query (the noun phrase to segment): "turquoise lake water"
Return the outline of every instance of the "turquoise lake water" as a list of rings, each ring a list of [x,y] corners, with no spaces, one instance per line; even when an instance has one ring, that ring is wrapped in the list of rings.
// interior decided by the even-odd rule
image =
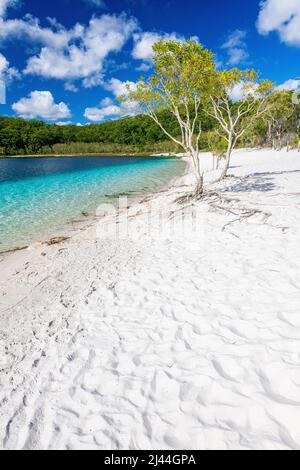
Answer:
[[[182,161],[169,158],[97,157],[71,157],[69,158],[54,158],[0,159],[0,252],[2,252],[49,238],[71,221],[82,218],[82,212],[94,215],[99,203],[115,201],[117,194],[125,193],[134,198],[156,191],[164,187],[175,177],[184,171],[185,165]]]

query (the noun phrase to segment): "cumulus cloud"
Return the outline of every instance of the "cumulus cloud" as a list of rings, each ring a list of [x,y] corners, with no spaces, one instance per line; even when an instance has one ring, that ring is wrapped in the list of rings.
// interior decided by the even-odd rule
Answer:
[[[290,79],[285,82],[277,87],[277,90],[282,91],[293,91],[297,90],[300,86],[300,79]]]
[[[276,31],[279,35],[282,41],[287,44],[300,47],[300,0],[265,0],[260,3],[260,11],[257,24],[258,30],[261,34],[268,34],[271,32]]]
[[[70,125],[78,127],[82,127],[84,126],[80,123],[75,123],[71,121],[58,121],[56,122],[55,123],[55,124],[62,127],[64,126],[68,126]]]
[[[4,55],[0,53],[0,76],[2,76],[2,75],[7,69],[9,65],[8,61],[7,60],[4,56]]]
[[[91,121],[96,122],[100,122],[106,119],[112,119],[121,116],[122,112],[121,107],[114,104],[112,100],[108,98],[103,99],[98,107],[86,108],[84,115],[85,118]]]
[[[148,61],[152,60],[153,54],[153,45],[158,41],[161,36],[156,33],[146,32],[144,33],[139,33],[134,35],[134,39],[135,43],[132,53],[133,58],[139,60]]]
[[[15,78],[19,78],[20,77],[20,73],[18,71],[15,67],[10,67],[10,65],[8,61],[5,56],[1,53],[0,54],[0,79],[5,80],[5,82],[9,82],[11,80]]]
[[[142,33],[138,33],[134,34],[134,47],[132,53],[134,59],[143,61],[143,64],[139,68],[139,70],[147,70],[150,68],[154,53],[153,50],[153,46],[158,40],[162,38],[167,40],[170,39],[178,40],[182,40],[183,38],[179,36],[175,33],[167,34],[160,34],[153,32],[144,32]]]
[[[121,116],[138,114],[140,110],[138,103],[126,101],[118,104],[111,98],[107,97],[101,101],[98,107],[86,108],[84,116],[89,120],[95,122],[99,122],[103,121],[107,119],[113,119],[120,118]],[[109,91],[113,94],[115,99],[123,95],[124,96],[128,95],[129,92],[128,87],[132,90],[136,90],[136,83],[129,81],[121,82],[123,81],[113,78],[107,82],[103,82],[103,87]]]
[[[110,54],[119,52],[127,41],[138,28],[136,19],[128,17],[124,14],[118,15],[105,14],[100,17],[92,17],[88,25],[76,24],[72,29],[67,29],[54,19],[48,18],[49,26],[43,27],[37,18],[27,15],[22,19],[5,19],[0,17],[0,43],[12,39],[26,40],[41,48],[38,54],[29,58],[25,70],[25,74],[37,75],[46,78],[54,78],[71,82],[79,79],[83,80],[83,84],[86,88],[99,85],[104,62]]]
[[[111,91],[116,98],[120,97],[122,95],[127,95],[129,90],[128,91],[128,86],[132,91],[136,90],[137,84],[131,81],[124,81],[124,82],[118,79],[114,78],[113,78],[108,81],[104,83],[103,82],[103,86],[106,90]]]
[[[236,84],[229,92],[230,97],[233,102],[238,102],[244,99],[245,97],[244,85],[242,84]]]
[[[77,93],[79,90],[77,86],[73,83],[69,82],[66,82],[64,86],[65,90],[70,92]]]
[[[6,13],[7,9],[10,7],[16,6],[19,2],[19,0],[0,0],[0,17],[3,17]]]
[[[17,115],[27,119],[41,118],[50,121],[55,121],[60,120],[67,119],[71,117],[71,113],[69,107],[63,102],[56,104],[53,95],[48,91],[34,91],[29,94],[29,96],[21,99],[17,102],[13,104],[12,108],[16,113]]]
[[[104,0],[83,0],[87,3],[94,7],[101,8],[106,8],[106,4]]]
[[[248,97],[250,96],[255,97],[258,86],[258,84],[253,82],[246,82],[242,83],[238,83],[236,84],[232,87],[228,89],[228,93],[230,97],[233,102],[238,102],[244,100]]]
[[[27,40],[33,43],[37,46],[41,45],[50,46],[57,49],[67,47],[72,38],[78,40],[81,36],[84,28],[78,24],[70,30],[68,30],[51,19],[48,19],[51,27],[42,27],[39,20],[28,14],[22,19],[12,19],[6,20],[0,17],[0,40],[2,43],[8,40],[15,39],[24,41]]]
[[[137,20],[125,14],[104,14],[99,17],[94,15],[87,25],[78,23],[68,29],[53,18],[46,18],[47,24],[42,24],[39,19],[29,14],[20,19],[8,19],[3,16],[8,6],[14,4],[20,0],[0,0],[0,5],[2,16],[0,14],[0,45],[9,40],[27,42],[34,47],[35,53],[28,58],[23,74],[37,76],[48,79],[56,79],[64,81],[66,91],[78,92],[79,82],[85,89],[103,85],[105,81],[105,74],[110,63],[114,63],[111,56],[121,51],[128,40],[133,37],[134,45],[132,57],[143,62],[138,66],[138,70],[148,70],[152,65],[153,50],[152,46],[160,38],[182,40],[176,33],[169,34],[147,33],[141,33]],[[94,4],[100,7],[104,3],[99,0],[93,0]]]
[[[249,55],[247,50],[247,46],[245,40],[247,33],[241,30],[236,30],[229,35],[225,43],[220,47],[227,52],[228,56],[227,65],[234,66],[244,62],[248,59]]]
[[[69,125],[73,125],[73,122],[71,121],[59,121],[55,122],[55,124],[61,127]]]
[[[82,82],[83,87],[87,89],[102,85],[103,79],[103,73],[101,70],[100,72],[96,72],[90,76],[85,78]]]
[[[75,43],[70,36],[66,47],[60,48],[54,47],[50,45],[43,47],[39,55],[29,58],[25,73],[42,76],[48,78],[55,78],[65,80],[94,78],[94,83],[99,85],[99,74],[103,67],[103,63],[106,57],[112,52],[117,52],[121,50],[125,43],[136,28],[136,21],[123,15],[119,16],[111,15],[104,15],[99,18],[93,17],[90,21],[88,27],[81,29],[81,35]],[[86,87],[91,86],[92,82],[86,82]]]

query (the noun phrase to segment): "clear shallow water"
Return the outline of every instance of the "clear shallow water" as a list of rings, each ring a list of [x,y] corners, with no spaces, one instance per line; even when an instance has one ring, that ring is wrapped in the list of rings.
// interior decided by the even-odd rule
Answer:
[[[184,170],[185,164],[179,160],[160,158],[108,157],[75,157],[73,158],[54,158],[0,159],[0,252],[27,245],[39,240],[50,237],[67,223],[77,218],[82,218],[82,212],[93,214],[100,203],[114,200],[117,194],[124,193],[137,197],[160,189]]]

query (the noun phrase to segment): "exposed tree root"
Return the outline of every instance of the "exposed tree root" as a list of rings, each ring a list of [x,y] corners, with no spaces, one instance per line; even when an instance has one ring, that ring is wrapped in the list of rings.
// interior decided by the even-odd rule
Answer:
[[[199,201],[205,198],[205,192],[200,193],[196,193],[193,191],[194,192],[190,192],[182,196],[181,196],[175,200],[175,203],[182,204],[182,205],[193,201]]]
[[[199,201],[205,198],[207,193],[204,188],[203,181],[201,181],[196,187],[194,191],[186,193],[175,200],[175,203],[182,204],[184,204],[191,201]]]
[[[234,224],[234,223],[241,222],[252,217],[256,215],[261,215],[263,216],[263,220],[262,224],[263,224],[267,221],[270,216],[271,218],[271,214],[265,213],[261,211],[254,209],[238,209],[240,212],[240,216],[224,225],[221,231],[225,231],[227,227],[228,227]]]
[[[223,194],[216,191],[211,191],[203,189],[201,193],[192,192],[178,198],[175,202],[182,204],[193,203],[200,200],[207,203],[214,210],[226,212],[235,217],[235,218],[227,223],[222,227],[222,231],[224,231],[229,227],[236,223],[239,223],[250,219],[256,216],[260,216],[260,220],[256,225],[264,225],[281,230],[284,233],[290,228],[288,227],[267,223],[272,214],[256,208],[249,208],[241,206],[242,202],[239,198],[228,197]],[[235,237],[239,238],[237,235],[230,232]]]
[[[255,208],[238,207],[235,203],[241,203],[240,199],[236,198],[229,198],[215,192],[210,194],[214,199],[207,204],[214,209],[224,211],[237,217],[227,223],[222,227],[222,231],[224,231],[229,227],[236,223],[239,223],[250,219],[255,216],[261,216],[261,221],[256,223],[256,225],[266,225],[272,228],[279,229],[284,233],[290,228],[286,226],[276,225],[267,222],[272,215],[271,213],[263,211],[259,209]],[[235,236],[235,234],[231,234]]]
[[[237,205],[241,202],[239,198],[230,198],[222,195],[216,192],[211,193],[212,200],[208,203],[210,207],[216,210],[224,211],[236,217],[235,219],[229,222],[223,226],[222,231],[225,231],[227,227],[228,227],[235,223],[244,221],[258,215],[262,216],[262,223],[265,224],[272,214],[268,213],[256,208],[250,208],[240,207]]]

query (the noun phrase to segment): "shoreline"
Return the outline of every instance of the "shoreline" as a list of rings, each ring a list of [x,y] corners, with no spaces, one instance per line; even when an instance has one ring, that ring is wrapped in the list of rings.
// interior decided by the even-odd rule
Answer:
[[[62,154],[43,154],[21,155],[0,155],[0,159],[29,158],[62,158],[67,157],[65,158],[75,157],[73,158],[80,157],[100,157],[98,158],[107,157],[122,157],[126,158],[128,157],[143,158],[147,157],[172,158],[181,158],[174,154],[170,153],[169,156],[167,152],[162,154],[144,153],[141,152],[137,153],[110,153],[112,154],[106,153],[101,153],[97,152],[97,153]]]
[[[58,244],[66,240],[63,239],[69,239],[76,235],[77,233],[89,228],[95,224],[101,219],[94,214],[87,214],[89,215],[84,215],[82,219],[71,219],[58,229],[49,234],[49,238],[41,238],[41,239],[26,245],[3,251],[0,250],[0,256],[9,256],[12,254],[37,247],[48,246],[54,244]],[[150,192],[147,194],[132,197],[132,206],[136,206],[146,199],[151,199],[163,192],[167,191],[174,186],[176,187],[183,178],[189,173],[191,166],[190,159],[182,154],[176,156],[176,158],[183,160],[186,165],[181,175],[175,176],[167,183],[165,187],[158,191]],[[63,241],[55,241],[61,239]],[[164,157],[160,156],[158,157],[162,158]],[[166,156],[165,158],[171,158]]]
[[[300,447],[299,420],[299,400],[300,368],[299,351],[300,253],[299,152],[245,151],[234,152],[231,170],[234,176],[212,187],[222,198],[179,205],[174,201],[194,186],[191,167],[167,189],[150,197],[153,217],[149,219],[149,201],[142,201],[126,212],[106,216],[99,226],[96,222],[58,245],[34,247],[1,260],[0,288],[0,357],[6,360],[0,371],[0,449],[78,449],[162,449],[166,450],[239,449],[295,449]],[[116,238],[110,229],[115,226],[117,216],[118,228],[128,224],[130,236]],[[205,155],[206,183],[214,178],[211,155]]]

